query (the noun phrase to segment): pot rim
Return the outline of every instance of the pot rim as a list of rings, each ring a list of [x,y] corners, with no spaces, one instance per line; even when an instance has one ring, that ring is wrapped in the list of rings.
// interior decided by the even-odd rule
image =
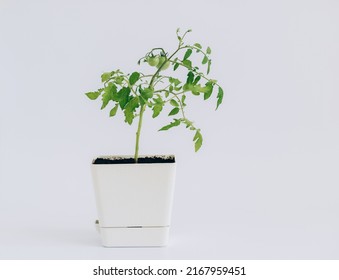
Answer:
[[[135,164],[134,160],[134,156],[130,155],[106,155],[102,156],[99,156],[93,159],[92,162],[93,165],[108,164]],[[141,155],[138,157],[140,165],[141,164],[151,164],[162,163],[160,164],[169,163],[175,163],[175,155]]]

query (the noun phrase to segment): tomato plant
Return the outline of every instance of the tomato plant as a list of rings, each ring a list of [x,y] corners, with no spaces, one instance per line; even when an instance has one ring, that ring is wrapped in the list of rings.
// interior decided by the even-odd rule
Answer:
[[[144,62],[156,69],[154,73],[150,74],[146,74],[136,71],[130,74],[124,74],[121,70],[117,70],[106,72],[101,75],[101,79],[103,87],[95,91],[86,93],[87,97],[92,100],[97,99],[100,95],[102,102],[101,109],[107,108],[108,104],[112,106],[109,113],[109,117],[114,117],[119,110],[124,114],[125,122],[131,125],[135,119],[138,119],[138,123],[136,135],[134,159],[137,164],[138,161],[140,136],[144,111],[148,108],[152,111],[152,117],[155,118],[162,112],[165,106],[170,106],[170,111],[167,115],[173,118],[171,122],[158,130],[165,131],[177,126],[182,125],[194,132],[193,140],[196,152],[201,148],[203,141],[201,130],[194,125],[185,115],[186,97],[189,93],[196,96],[202,96],[204,100],[209,99],[214,91],[216,94],[216,110],[222,102],[224,93],[222,88],[215,80],[208,77],[211,67],[211,48],[208,47],[204,49],[200,43],[190,44],[185,44],[184,40],[186,36],[191,30],[186,31],[183,35],[178,28],[177,33],[178,45],[173,52],[169,54],[162,48],[154,48],[138,61],[138,64]],[[173,65],[173,73],[180,68],[186,72],[186,80],[182,81],[177,77],[161,74],[161,71],[165,70]],[[193,53],[200,56],[201,65],[206,67],[205,71],[201,71],[198,66],[194,66],[191,57]]]

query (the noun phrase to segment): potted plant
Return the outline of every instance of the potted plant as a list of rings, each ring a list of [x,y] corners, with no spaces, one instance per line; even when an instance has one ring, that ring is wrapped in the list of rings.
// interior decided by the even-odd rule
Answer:
[[[199,42],[191,45],[183,42],[190,29],[181,35],[179,28],[177,32],[178,46],[170,55],[162,48],[154,48],[137,62],[146,63],[154,70],[151,74],[146,74],[136,71],[130,74],[125,74],[120,70],[105,72],[101,76],[103,87],[95,91],[86,93],[87,97],[92,100],[96,100],[101,96],[101,109],[110,108],[109,116],[114,117],[119,111],[123,113],[127,124],[131,125],[137,120],[134,156],[103,156],[94,159],[91,165],[98,213],[97,227],[100,232],[103,246],[109,247],[122,246],[165,246],[168,241],[171,211],[175,178],[175,171],[176,165],[174,155],[139,156],[139,145],[144,113],[147,110],[152,110],[152,117],[156,119],[166,106],[170,108],[168,115],[174,119],[158,131],[165,131],[177,126],[183,125],[193,132],[195,151],[199,150],[203,142],[201,131],[185,116],[186,99],[187,95],[203,96],[204,101],[209,99],[216,88],[217,93],[216,110],[222,102],[223,96],[223,90],[214,79],[207,77],[211,69],[210,48],[204,49]],[[206,66],[205,75],[190,59],[195,55],[200,55],[201,65]],[[172,74],[180,68],[185,73],[185,82],[167,72],[172,66]]]

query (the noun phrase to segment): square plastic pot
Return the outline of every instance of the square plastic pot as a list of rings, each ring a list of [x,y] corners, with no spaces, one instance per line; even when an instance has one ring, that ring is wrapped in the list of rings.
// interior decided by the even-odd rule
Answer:
[[[98,216],[97,228],[101,236],[102,245],[106,247],[133,247],[156,246],[165,246],[168,244],[175,180],[176,166],[175,162],[165,163],[98,164],[92,163],[91,167],[95,192]]]

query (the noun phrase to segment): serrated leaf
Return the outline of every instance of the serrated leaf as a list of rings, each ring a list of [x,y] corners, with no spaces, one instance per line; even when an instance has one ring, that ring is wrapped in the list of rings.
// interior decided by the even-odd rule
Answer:
[[[192,53],[192,49],[187,49],[187,51],[185,53],[183,60],[185,60],[189,58]]]
[[[117,104],[111,109],[110,113],[110,117],[112,117],[116,115],[118,108],[118,104]]]
[[[105,91],[102,95],[102,103],[101,110],[105,108],[108,104],[111,99],[110,98],[108,93],[106,92]]]
[[[177,107],[176,107],[172,109],[168,115],[170,116],[175,115],[179,112],[179,108]]]
[[[194,46],[200,49],[202,48],[201,44],[197,43],[195,43]]]
[[[224,94],[223,89],[219,86],[217,97],[217,104],[216,111],[221,103],[222,103]]]
[[[179,63],[175,63],[173,70],[174,71],[179,67]]]
[[[128,87],[124,87],[122,88],[121,88],[117,94],[118,94],[118,98],[119,104],[122,110],[123,109],[124,109],[126,105],[129,101],[130,99],[130,95],[131,89]]]
[[[195,143],[195,152],[196,152],[201,148],[203,140],[202,136],[200,132],[200,130],[197,130],[195,135],[193,139],[193,140]]]
[[[207,82],[205,85],[204,98],[204,100],[207,100],[211,95],[213,91],[213,84],[211,82]]]
[[[137,107],[139,107],[139,99],[138,97],[134,97],[127,103],[124,109],[125,121],[126,122],[131,125],[135,116],[134,113]]]
[[[92,100],[93,100],[97,99],[100,95],[100,92],[96,91],[98,92],[91,92],[85,93],[88,98]]]
[[[209,54],[211,54],[211,48],[209,47],[207,47],[206,53]]]
[[[179,126],[180,124],[180,119],[175,119],[174,122],[172,122],[169,124],[159,129],[159,131],[163,131],[167,130],[176,126]]]
[[[209,74],[211,65],[211,60],[208,60],[208,63],[207,74]]]
[[[177,101],[173,99],[171,99],[170,102],[171,105],[175,107],[179,107],[179,105]]]
[[[182,61],[183,65],[187,67],[188,68],[192,68],[192,62],[191,61],[187,59],[187,60]]]
[[[102,74],[101,77],[101,81],[104,82],[108,81],[111,77],[112,76],[112,72],[106,72]]]
[[[116,84],[110,83],[104,88],[104,93],[102,95],[102,105],[101,109],[104,109],[106,107],[110,100],[113,100],[113,96],[117,89],[115,85]]]
[[[157,103],[153,106],[152,111],[153,111],[152,118],[154,118],[158,116],[159,115],[163,108],[163,103]]]
[[[117,88],[115,84],[111,82],[109,83],[108,83],[106,87],[102,90],[109,95],[112,100],[113,100],[113,98],[117,91]]]
[[[139,72],[134,72],[130,75],[129,80],[130,85],[133,85],[139,80],[140,74]]]
[[[206,64],[208,61],[208,57],[206,56],[205,55],[202,61],[202,64]]]

